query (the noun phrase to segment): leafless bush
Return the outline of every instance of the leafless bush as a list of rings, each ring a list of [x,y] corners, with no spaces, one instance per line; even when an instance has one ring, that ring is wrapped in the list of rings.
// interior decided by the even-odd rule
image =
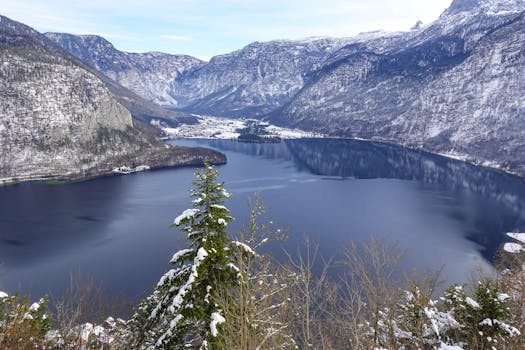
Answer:
[[[221,297],[225,316],[232,321],[229,328],[224,330],[226,344],[224,344],[226,349],[250,350],[263,349],[296,349],[295,342],[292,338],[286,316],[290,313],[290,291],[285,272],[280,270],[277,265],[272,263],[270,256],[260,254],[256,251],[270,239],[280,236],[279,230],[273,230],[270,223],[259,223],[258,219],[265,209],[257,197],[251,204],[252,208],[249,223],[239,231],[237,241],[243,244],[234,245],[236,260],[236,265],[239,271],[240,283],[232,288],[223,290]]]
[[[125,323],[117,317],[127,318],[132,313],[133,302],[124,297],[107,293],[101,284],[96,283],[92,278],[87,278],[81,275],[76,275],[71,274],[68,287],[63,296],[51,299],[52,328],[61,340],[55,344],[56,348],[71,350],[78,349],[86,349],[97,344],[97,349],[106,350],[118,349],[120,333],[124,333]],[[104,333],[100,337],[92,332],[96,333],[103,330]]]

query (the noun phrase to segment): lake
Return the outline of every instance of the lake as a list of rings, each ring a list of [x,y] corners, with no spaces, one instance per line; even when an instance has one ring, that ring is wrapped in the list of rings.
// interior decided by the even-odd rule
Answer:
[[[402,268],[423,270],[442,269],[449,283],[466,281],[471,271],[480,266],[486,268],[505,239],[504,232],[525,229],[525,183],[519,178],[438,156],[379,143],[331,139],[302,139],[273,144],[251,144],[222,140],[191,140],[171,141],[176,144],[212,147],[227,154],[228,164],[218,167],[227,188],[234,196],[226,202],[236,220],[228,228],[234,233],[246,221],[249,211],[248,198],[259,192],[267,208],[266,218],[270,218],[287,232],[289,238],[283,242],[274,242],[268,247],[280,257],[284,248],[296,252],[298,243],[306,234],[319,244],[324,257],[337,256],[348,242],[366,240],[373,236],[393,242],[406,253]],[[175,168],[97,179],[78,183],[51,185],[26,183],[0,188],[0,283],[5,291],[31,293],[35,298],[45,293],[59,294],[66,288],[70,274],[81,274],[102,282],[110,292],[122,292],[132,298],[143,297],[168,267],[168,261],[177,249],[185,247],[185,236],[168,225],[185,209],[191,207],[189,192],[194,173],[192,168]]]

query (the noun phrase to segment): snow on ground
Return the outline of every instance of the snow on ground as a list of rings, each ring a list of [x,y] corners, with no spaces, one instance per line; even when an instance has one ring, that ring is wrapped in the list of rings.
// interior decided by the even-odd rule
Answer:
[[[525,233],[508,232],[506,235],[522,243],[514,243],[515,242],[509,243],[505,243],[503,247],[504,251],[516,254],[521,252],[525,252],[525,246],[523,243],[525,243]]]
[[[479,160],[469,156],[455,152],[451,151],[452,152],[439,152],[435,154],[448,158],[453,159],[472,164],[476,166],[480,166],[482,167],[494,169],[505,172],[505,173],[513,175],[520,177],[523,177],[523,174],[513,171],[508,168],[503,166],[495,161]]]
[[[194,115],[198,118],[198,124],[188,125],[190,124],[183,124],[175,128],[164,127],[163,130],[170,138],[197,138],[220,139],[235,139],[241,134],[237,131],[248,127],[247,121],[253,122],[253,119],[235,119],[219,117]],[[280,127],[263,122],[259,122],[260,125],[266,125],[265,130],[272,134],[268,136],[277,136],[283,139],[290,139],[312,137],[323,137],[325,136],[317,133],[308,132],[297,129],[290,129]],[[152,121],[152,125],[158,125],[158,121]]]
[[[173,224],[178,226],[179,225],[180,225],[182,221],[188,218],[190,218],[194,216],[198,213],[200,212],[200,210],[196,208],[190,208],[192,209],[187,209],[183,211],[181,215],[180,215],[174,220]]]
[[[187,124],[183,124],[175,128],[163,128],[163,130],[170,138],[207,138],[228,139],[237,138],[240,134],[235,130],[244,128],[245,126],[244,120],[240,119],[232,119],[209,116],[196,116],[198,119],[198,124],[191,125]]]
[[[437,154],[444,157],[461,161],[466,162],[470,161],[469,160],[469,159],[466,155],[460,154],[456,152],[451,151],[449,152],[438,152]]]
[[[520,244],[516,243],[505,243],[503,248],[505,252],[516,254],[521,252],[525,250]]]
[[[311,138],[322,138],[328,136],[319,133],[309,132],[298,129],[292,129],[280,127],[273,125],[268,125],[266,128],[267,131],[283,139]]]
[[[520,242],[523,243],[525,243],[525,233],[508,232],[507,235],[508,236],[515,239]]]

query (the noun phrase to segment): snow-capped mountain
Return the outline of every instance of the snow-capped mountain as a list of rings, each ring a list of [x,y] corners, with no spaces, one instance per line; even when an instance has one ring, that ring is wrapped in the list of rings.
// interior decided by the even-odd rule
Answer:
[[[190,56],[158,53],[128,53],[116,50],[111,43],[100,37],[90,35],[82,36],[54,33],[46,33],[48,38],[91,67],[150,101],[165,107],[177,108],[197,113],[228,116],[262,115],[270,112],[286,102],[303,86],[309,75],[330,53],[356,39],[308,39],[296,41],[282,40],[261,43],[255,42],[238,51],[214,57],[207,63]]]
[[[297,41],[282,40],[267,42],[256,42],[249,45],[240,50],[227,54],[213,57],[208,64],[198,69],[189,71],[176,80],[172,90],[175,97],[185,110],[196,113],[238,117],[245,116],[260,116],[268,113],[287,102],[294,96],[309,79],[310,74],[317,69],[319,64],[333,52],[347,43],[347,39],[306,39]]]
[[[138,53],[131,53],[119,51],[109,42],[100,36],[92,35],[74,35],[62,33],[45,33],[46,37],[54,42],[89,66],[101,72],[108,77],[150,101],[162,106],[177,107],[177,100],[173,98],[171,91],[171,84],[185,71],[202,66],[205,62],[187,55],[172,55],[158,52]]]
[[[99,76],[49,42],[43,35],[22,24],[0,15],[0,183],[20,180],[56,177],[83,177],[107,173],[119,165],[135,166],[146,163],[153,166],[187,164],[205,156],[215,161],[225,161],[219,153],[187,149],[168,150],[147,132],[145,126],[132,119],[132,114],[120,101],[123,95],[118,96],[113,93],[115,86],[109,87]]]
[[[437,152],[463,156],[476,162],[499,166],[525,174],[525,134],[523,127],[525,120],[525,101],[522,96],[525,89],[525,24],[525,1],[464,1],[456,0],[435,23],[421,29],[417,35],[408,34],[402,47],[378,52],[357,47],[322,67],[316,74],[286,106],[273,116],[274,120],[290,125],[338,135],[382,140]]]
[[[497,14],[516,12],[522,12],[524,4],[522,0],[453,0],[451,4],[444,14],[448,15],[462,13],[468,13],[485,12],[492,15]]]
[[[496,165],[525,174],[524,138],[521,129],[525,113],[524,100],[521,96],[525,90],[524,18],[525,0],[455,0],[434,23],[427,24],[417,23],[410,31],[391,33],[376,31],[344,39],[320,38],[255,42],[235,52],[214,57],[208,63],[186,56],[175,56],[155,53],[135,54],[120,52],[100,37],[48,34],[46,38],[60,44],[61,48],[104,74],[108,85],[122,83],[143,97],[160,105],[194,113],[220,116],[269,118],[275,123],[333,135],[376,139],[461,157],[483,164]],[[121,103],[127,103],[128,99],[120,98]]]
[[[171,125],[175,125],[182,120],[188,120],[188,116],[182,113],[178,113],[161,108],[107,77],[96,69],[93,69],[87,64],[59,46],[54,42],[32,28],[19,22],[14,21],[4,16],[3,21],[0,26],[0,31],[4,33],[16,34],[14,37],[19,39],[6,39],[5,36],[3,40],[9,40],[5,43],[16,44],[8,41],[20,40],[20,36],[30,38],[33,42],[38,44],[51,53],[59,56],[64,57],[87,70],[102,80],[119,101],[122,104],[129,110],[134,118],[147,122],[154,118],[160,119]]]

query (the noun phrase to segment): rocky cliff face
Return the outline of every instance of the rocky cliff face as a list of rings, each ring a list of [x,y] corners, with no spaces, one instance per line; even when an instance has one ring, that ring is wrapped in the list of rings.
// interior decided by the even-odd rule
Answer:
[[[0,16],[0,181],[21,180],[33,178],[62,177],[80,177],[84,174],[96,175],[110,171],[111,167],[136,161],[146,161],[152,157],[165,157],[160,153],[166,153],[164,146],[138,128],[130,113],[97,75],[87,70],[76,62],[50,49],[47,42],[36,32],[30,28]]]
[[[213,57],[208,64],[198,69],[192,70],[181,76],[173,86],[173,94],[184,109],[196,113],[235,117],[246,117],[261,116],[270,112],[290,100],[308,80],[311,73],[317,69],[319,64],[333,52],[347,43],[347,39],[311,39],[313,40],[289,41],[255,42],[238,51],[229,54]]]
[[[524,136],[521,131],[525,110],[522,94],[525,88],[524,26],[525,0],[454,0],[448,9],[433,23],[426,25],[419,23],[408,32],[392,33],[377,32],[365,33],[353,38],[257,42],[229,54],[214,57],[208,64],[191,60],[173,69],[172,75],[167,75],[161,56],[141,56],[144,62],[116,50],[98,39],[51,34],[47,35],[67,50],[114,79],[133,82],[128,85],[144,97],[159,104],[174,106],[188,112],[223,116],[268,118],[276,123],[341,136],[377,139],[417,148],[459,156],[485,165],[496,165],[525,174]],[[154,87],[145,62],[149,63],[158,73]]]
[[[490,165],[498,164],[525,175],[524,138],[525,134],[520,126],[525,122],[525,100],[520,97],[525,88],[525,82],[521,77],[525,76],[525,23],[522,2],[505,1],[505,6],[488,7],[492,2],[485,2],[473,12],[470,8],[481,2],[455,1],[436,23],[422,30],[421,34],[408,39],[403,48],[380,53],[359,49],[321,68],[316,75],[274,118],[283,123],[339,135],[383,140],[432,151],[465,156],[471,160]]]
[[[190,56],[155,53],[129,53],[118,51],[105,39],[95,36],[79,36],[57,33],[46,33],[48,38],[85,63],[150,101],[162,106],[181,109],[195,113],[229,116],[245,116],[262,115],[270,112],[290,99],[304,84],[311,72],[331,53],[354,39],[317,39],[298,41],[288,41],[284,40],[261,43],[253,43],[242,49],[229,54],[213,57],[208,64]]]
[[[74,35],[62,33],[46,33],[45,36],[89,66],[101,72],[108,77],[150,101],[162,106],[177,107],[179,102],[174,98],[171,90],[174,82],[185,71],[200,67],[206,63],[189,55],[172,55],[158,52],[138,53],[131,53],[119,51],[109,42],[103,38],[95,35]]]

